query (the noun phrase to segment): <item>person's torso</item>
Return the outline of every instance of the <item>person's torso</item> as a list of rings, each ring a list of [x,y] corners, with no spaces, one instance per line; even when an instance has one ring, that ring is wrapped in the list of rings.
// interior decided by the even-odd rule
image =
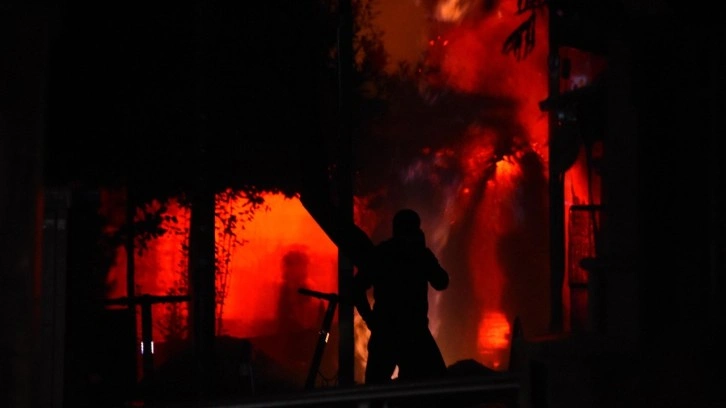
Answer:
[[[425,247],[421,246],[404,245],[393,239],[384,242],[376,248],[374,259],[374,268],[373,291],[374,303],[373,307],[378,323],[395,326],[428,326],[428,282],[426,274],[426,264]]]

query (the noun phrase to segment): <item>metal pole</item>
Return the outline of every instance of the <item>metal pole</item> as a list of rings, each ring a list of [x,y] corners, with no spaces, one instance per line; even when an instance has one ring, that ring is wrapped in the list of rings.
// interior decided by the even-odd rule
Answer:
[[[304,388],[309,390],[314,389],[316,380],[322,359],[324,350],[328,342],[331,327],[338,301],[336,297],[336,299],[329,300],[329,302],[321,329],[318,336],[318,339],[312,362],[308,374]]]
[[[134,224],[136,209],[136,202],[135,195],[133,191],[133,176],[130,176],[127,184],[126,211],[126,240],[125,244],[127,265],[126,270],[127,275],[126,277],[127,299],[135,299],[135,229]],[[137,310],[134,306],[129,306],[131,313],[131,329],[133,332],[134,350],[137,346],[136,342],[138,341],[137,325]],[[138,365],[137,361],[134,365],[134,383],[138,382],[138,376],[137,371]],[[133,169],[128,170],[133,174]],[[142,367],[145,373],[146,369]]]
[[[197,385],[200,398],[205,398],[211,390],[212,382],[215,326],[215,247],[214,220],[215,200],[214,189],[210,186],[209,171],[209,160],[207,149],[207,124],[209,96],[207,86],[207,80],[210,70],[208,35],[210,26],[209,5],[203,0],[198,0],[195,5],[194,40],[195,75],[196,86],[195,91],[195,119],[197,127],[197,148],[195,181],[193,185],[188,258],[191,302],[192,332],[196,362]]]
[[[143,370],[144,377],[147,381],[153,373],[154,368],[153,359],[152,321],[152,303],[147,299],[143,299],[140,303],[142,319],[142,346],[143,354],[142,352]]]
[[[561,153],[551,147],[557,143],[552,143],[558,136],[558,125],[559,121],[557,109],[550,109],[548,114],[549,120],[549,191],[550,235],[551,312],[550,327],[553,332],[560,332],[563,328],[563,317],[562,286],[564,282],[565,264],[565,230],[564,171],[558,163],[562,163]],[[556,100],[560,93],[560,61],[557,31],[556,2],[550,2],[548,32],[549,51],[548,66],[549,73],[548,77],[549,99]]]
[[[126,269],[127,274],[126,279],[127,297],[132,299],[135,295],[135,259],[134,255],[135,249],[134,237],[135,233],[134,222],[136,206],[131,186],[129,182],[127,186],[126,219],[126,226],[127,230],[125,247],[126,251],[127,268]],[[134,325],[134,330],[136,329]]]
[[[339,5],[338,46],[339,111],[340,119],[339,137],[340,147],[338,163],[337,184],[341,215],[340,221],[336,227],[339,231],[338,237],[344,236],[346,226],[353,224],[352,152],[351,109],[353,61],[352,55],[353,23],[353,16],[351,0],[340,0]],[[338,292],[343,300],[340,304],[339,315],[339,339],[338,376],[340,386],[352,385],[354,378],[354,345],[353,306],[351,302],[345,300],[351,298],[353,277],[353,262],[344,254],[338,249]]]

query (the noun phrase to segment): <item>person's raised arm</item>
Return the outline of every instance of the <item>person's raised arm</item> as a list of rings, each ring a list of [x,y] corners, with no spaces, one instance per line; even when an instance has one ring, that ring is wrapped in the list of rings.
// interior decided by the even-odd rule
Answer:
[[[446,289],[449,284],[449,276],[447,272],[440,264],[437,258],[429,248],[426,248],[427,260],[426,269],[427,279],[433,288],[440,291]]]

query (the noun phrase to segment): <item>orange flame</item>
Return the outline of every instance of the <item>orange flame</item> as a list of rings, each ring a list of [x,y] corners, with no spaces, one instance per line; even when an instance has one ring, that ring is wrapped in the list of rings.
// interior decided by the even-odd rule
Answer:
[[[510,325],[504,313],[494,312],[485,313],[479,325],[477,349],[483,364],[494,369],[500,369],[507,366],[508,349],[510,340]]]
[[[240,338],[295,335],[296,330],[314,332],[320,327],[326,304],[321,300],[297,294],[297,289],[302,286],[322,292],[337,292],[337,248],[307,212],[297,198],[288,198],[275,194],[264,194],[265,207],[256,211],[250,219],[239,220],[233,232],[238,244],[230,254],[230,273],[227,279],[227,295],[225,299],[222,320],[224,334]],[[172,200],[168,204],[167,218],[161,223],[166,233],[148,242],[148,248],[134,257],[135,269],[136,294],[166,295],[187,293],[183,277],[186,269],[186,254],[183,250],[189,226],[189,211]],[[185,319],[186,311],[158,305],[153,308],[153,336],[158,351],[163,353],[163,342],[170,333],[171,319]],[[126,296],[126,250],[122,247],[117,250],[116,263],[108,272],[109,298]],[[274,358],[284,359],[288,353],[273,342],[268,342],[271,348],[264,350]],[[235,212],[248,205],[246,201],[240,199],[231,204]],[[311,358],[313,349],[295,352],[305,361]],[[225,225],[217,219],[216,231],[222,231]],[[158,207],[162,203],[154,202],[150,207]]]

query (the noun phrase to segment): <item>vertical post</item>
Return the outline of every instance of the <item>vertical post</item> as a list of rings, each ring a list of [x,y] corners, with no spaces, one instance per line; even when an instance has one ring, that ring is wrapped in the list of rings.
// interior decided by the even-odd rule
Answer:
[[[339,151],[337,180],[339,207],[341,212],[339,222],[337,223],[338,237],[342,237],[345,233],[345,227],[353,224],[352,151],[352,137],[351,110],[353,59],[352,54],[353,28],[353,14],[351,0],[340,0],[339,5],[339,15],[337,44],[338,48],[339,112],[340,119],[339,126]],[[349,300],[352,296],[353,266],[352,261],[338,249],[338,292],[342,299],[339,308],[339,354],[338,358],[339,384],[345,386],[352,385],[354,376],[354,346],[353,305]]]
[[[134,223],[136,208],[136,202],[132,186],[133,182],[129,181],[126,188],[126,240],[125,245],[127,266],[126,267],[126,280],[127,298],[130,302],[128,306],[130,310],[132,336],[134,342],[133,347],[136,348],[137,334],[137,311],[133,303],[135,296],[135,230]],[[135,362],[134,383],[138,378],[137,370],[138,368],[138,362]],[[132,168],[128,170],[132,173]]]
[[[319,333],[313,358],[305,383],[305,389],[310,390],[314,389],[316,380],[319,370],[324,350],[327,343],[336,308],[338,304],[338,298],[328,299],[328,304],[321,329]]]
[[[47,75],[53,10],[43,2],[13,2],[11,7],[4,7],[0,17],[0,37],[7,40],[0,42],[0,72],[5,80],[0,82],[0,183],[3,187],[0,193],[0,247],[2,251],[0,258],[0,298],[1,302],[0,341],[3,351],[0,369],[3,382],[3,391],[0,395],[0,406],[22,408],[36,406],[40,397],[37,393],[40,338],[40,310],[43,306],[41,297],[42,257],[43,150]]]
[[[722,344],[726,330],[726,304],[723,299],[726,292],[725,274],[726,264],[726,218],[723,210],[726,206],[726,201],[722,193],[726,185],[726,173],[721,155],[726,145],[723,139],[724,125],[722,121],[711,121],[709,156],[711,180],[709,217],[710,233],[710,272],[709,276],[710,286],[709,319],[713,324],[712,333],[716,333],[712,344]],[[719,73],[723,72],[726,53],[721,47],[713,47],[715,55],[711,60],[710,71],[715,83],[713,87],[714,91],[711,103],[711,117],[722,117],[726,112],[726,108],[722,102],[726,94],[726,79]],[[723,38],[725,31],[723,26],[719,24],[710,25],[713,39]],[[725,13],[721,12],[716,15],[720,18]]]
[[[42,322],[40,336],[41,347],[38,357],[40,361],[36,396],[38,405],[49,408],[62,406],[63,398],[65,339],[66,294],[67,238],[68,210],[70,206],[71,191],[66,188],[53,188],[45,190],[45,198],[43,230],[43,271],[41,297],[42,303]]]
[[[204,397],[210,389],[213,366],[214,343],[215,305],[214,235],[214,195],[211,190],[203,185],[205,178],[201,177],[193,194],[189,244],[189,269],[191,304],[192,320],[192,333],[197,366],[197,383],[199,387],[200,397]]]
[[[127,230],[125,246],[126,253],[127,267],[126,283],[127,295],[128,299],[133,299],[135,295],[135,259],[134,255],[135,249],[134,237],[135,233],[134,226],[135,210],[136,208],[131,185],[127,185],[126,198],[126,228]]]
[[[562,162],[561,153],[552,147],[560,144],[551,142],[559,137],[559,113],[557,109],[550,109],[548,113],[549,141],[549,196],[550,242],[551,310],[550,327],[552,331],[558,332],[563,329],[563,317],[562,286],[564,282],[565,266],[565,230],[564,185],[564,170],[560,164]],[[550,2],[548,32],[549,53],[548,62],[548,90],[550,99],[554,100],[560,95],[560,67],[559,44],[557,32],[557,23],[556,2]]]
[[[210,186],[209,173],[209,160],[206,143],[208,108],[207,76],[209,72],[209,62],[207,38],[209,26],[208,6],[204,0],[199,0],[195,3],[194,40],[195,76],[196,85],[195,94],[196,105],[194,110],[197,136],[194,182],[192,194],[189,245],[189,281],[191,299],[192,335],[196,360],[196,369],[198,392],[199,398],[205,398],[211,392],[214,353],[215,295],[215,253],[214,218],[215,200],[214,189]]]
[[[153,374],[154,366],[153,361],[152,316],[152,303],[148,295],[145,295],[139,304],[141,308],[142,330],[142,343],[143,351],[142,355],[143,363],[143,371],[144,377],[147,381]],[[133,300],[130,299],[130,305],[133,305]]]

